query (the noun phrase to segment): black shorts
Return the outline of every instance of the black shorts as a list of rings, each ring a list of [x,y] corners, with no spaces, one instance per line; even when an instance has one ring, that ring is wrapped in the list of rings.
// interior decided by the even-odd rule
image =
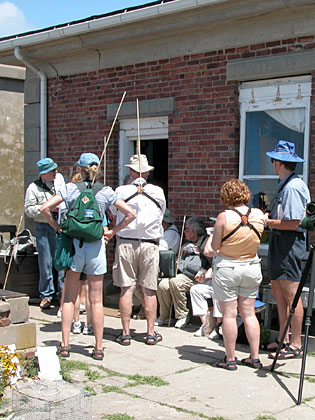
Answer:
[[[302,273],[302,259],[304,258],[306,251],[306,241],[304,232],[272,230],[270,236],[268,258],[268,263],[269,275],[271,280],[288,280],[296,282],[300,281]]]

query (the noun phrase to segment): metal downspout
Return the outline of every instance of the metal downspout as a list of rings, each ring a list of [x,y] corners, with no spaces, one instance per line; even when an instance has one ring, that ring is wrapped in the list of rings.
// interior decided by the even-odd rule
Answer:
[[[16,47],[14,50],[14,54],[17,59],[21,61],[31,70],[37,74],[40,78],[40,159],[47,157],[47,76],[42,70],[38,69],[31,63],[21,54],[20,47]]]

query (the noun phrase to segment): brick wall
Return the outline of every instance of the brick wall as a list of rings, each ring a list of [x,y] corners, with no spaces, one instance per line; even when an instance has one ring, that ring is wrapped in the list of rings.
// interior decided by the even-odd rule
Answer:
[[[175,113],[169,117],[169,205],[179,224],[184,214],[202,216],[206,221],[209,216],[215,216],[221,209],[219,198],[220,187],[226,180],[238,175],[239,141],[239,120],[238,89],[237,82],[226,82],[226,65],[228,61],[286,53],[315,48],[315,40],[313,36],[309,36],[215,51],[102,70],[68,77],[50,79],[48,86],[49,105],[48,118],[48,154],[59,163],[63,173],[67,176],[81,152],[90,151],[100,155],[103,148],[103,137],[108,134],[112,121],[106,118],[106,104],[118,103],[124,91],[128,91],[124,102],[160,98],[172,96],[175,100]],[[118,162],[118,123],[111,137],[107,152],[107,183],[115,188],[118,182],[117,166]],[[313,197],[315,192],[315,104],[313,87],[312,108],[310,185]],[[315,78],[315,69],[312,75]]]

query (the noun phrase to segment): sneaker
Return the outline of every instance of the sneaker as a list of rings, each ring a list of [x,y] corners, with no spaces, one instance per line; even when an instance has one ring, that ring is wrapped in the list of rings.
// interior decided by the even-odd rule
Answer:
[[[204,328],[205,328],[204,324],[202,324],[200,328],[194,333],[194,336],[198,337],[205,336]]]
[[[185,318],[178,319],[176,323],[175,324],[175,328],[183,328],[187,326],[188,322],[187,317],[183,317]]]
[[[94,329],[92,324],[85,324],[84,328],[83,329],[83,335],[93,335],[94,333]]]
[[[162,320],[159,318],[158,317],[154,323],[155,326],[159,326],[168,325],[168,319]]]
[[[208,339],[215,340],[220,338],[220,336],[217,332],[215,328],[210,334],[209,333]]]
[[[81,322],[79,321],[75,322],[73,322],[72,327],[72,333],[75,334],[80,334],[81,332]]]
[[[57,314],[57,318],[62,318],[62,311],[60,310],[58,310]]]
[[[80,314],[84,314],[86,312],[86,308],[84,304],[80,304]]]
[[[51,304],[51,300],[48,298],[43,298],[40,303],[40,308],[42,309],[46,309],[50,308]]]

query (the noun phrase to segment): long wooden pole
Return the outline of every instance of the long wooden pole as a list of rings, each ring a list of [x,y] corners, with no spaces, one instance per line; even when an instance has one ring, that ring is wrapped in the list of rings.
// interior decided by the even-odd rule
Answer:
[[[115,124],[121,107],[123,102],[126,95],[126,91],[125,91],[122,97],[116,113],[114,119],[108,136],[106,141],[106,143],[104,139],[105,145],[103,151],[100,158],[99,169],[100,167],[109,141]],[[94,176],[92,181],[92,185],[94,184],[97,173],[97,171]]]
[[[13,247],[12,249],[10,258],[8,268],[6,274],[5,280],[4,281],[3,290],[5,290],[9,274],[15,250],[17,244],[18,234],[20,230],[23,217],[23,214],[20,218],[20,220],[16,233]]]
[[[179,247],[177,260],[176,264],[175,277],[176,277],[178,270],[178,268],[181,256],[181,251],[183,238],[185,223],[186,219],[186,215],[184,215],[181,232],[180,242]],[[171,303],[170,309],[168,323],[168,328],[170,325],[171,318],[172,312],[172,305]]]
[[[141,156],[140,138],[140,123],[139,106],[139,102],[137,97],[136,101],[137,107],[137,119],[138,135],[136,147],[137,155],[138,155],[139,167],[139,176],[141,177]]]

